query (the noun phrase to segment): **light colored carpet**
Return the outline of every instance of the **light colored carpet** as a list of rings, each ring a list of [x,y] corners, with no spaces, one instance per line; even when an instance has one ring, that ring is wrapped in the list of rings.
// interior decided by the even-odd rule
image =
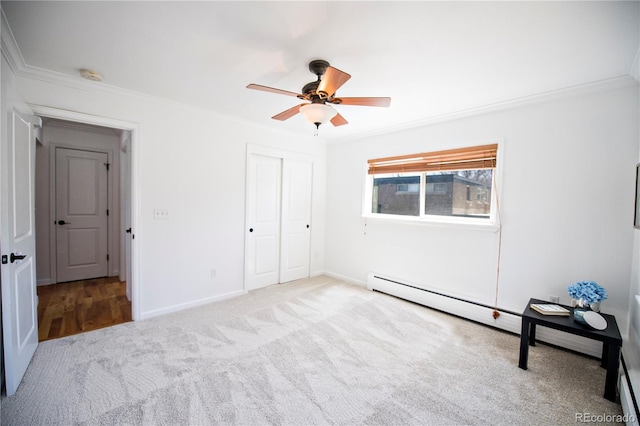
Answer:
[[[621,415],[621,406],[603,399],[605,373],[598,361],[542,345],[530,348],[528,372],[517,368],[520,338],[430,309],[325,277],[317,277],[257,290],[242,297],[151,319],[41,343],[15,396],[2,398],[2,425],[139,425],[197,425],[220,424],[257,425],[363,424],[468,425],[575,424],[576,413]]]

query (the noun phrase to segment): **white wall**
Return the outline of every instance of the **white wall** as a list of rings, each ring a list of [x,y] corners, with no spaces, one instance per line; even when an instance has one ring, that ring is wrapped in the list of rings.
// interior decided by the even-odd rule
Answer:
[[[366,159],[443,149],[454,145],[482,143],[491,140],[501,139],[502,177],[499,188],[503,229],[499,290],[499,307],[521,313],[530,297],[546,298],[550,295],[560,296],[560,301],[568,304],[567,285],[582,280],[594,280],[605,286],[611,296],[603,305],[603,311],[618,315],[621,330],[625,332],[633,248],[633,204],[635,173],[634,168],[638,158],[638,89],[634,86],[579,95],[448,122],[328,147],[326,267],[328,272],[363,283],[369,271],[397,277],[441,291],[492,305],[495,297],[498,236],[496,232],[365,219],[361,216]]]
[[[79,112],[138,124],[138,143],[134,148],[134,179],[137,183],[135,204],[139,214],[134,229],[138,271],[138,297],[140,316],[144,318],[242,293],[243,287],[246,144],[259,144],[311,155],[315,158],[312,223],[311,272],[316,273],[324,269],[324,201],[326,161],[326,145],[317,138],[299,139],[287,134],[274,132],[227,119],[206,111],[144,97],[125,94],[119,91],[78,89],[37,79],[16,77],[17,89],[27,103]],[[153,209],[167,209],[169,220],[154,220]],[[211,267],[217,269],[216,278],[211,278]]]
[[[640,295],[640,229],[634,229],[632,264],[629,297],[629,337],[627,342],[623,345],[623,355],[634,390],[637,396],[640,391],[640,303],[635,299],[636,295]],[[640,123],[640,111],[636,116]],[[640,157],[636,157],[636,162],[640,162]]]
[[[51,216],[51,204],[52,198],[51,183],[52,179],[51,172],[52,160],[51,156],[56,154],[53,146],[81,149],[94,149],[109,153],[111,163],[109,176],[110,180],[109,199],[110,210],[109,222],[110,233],[109,250],[110,257],[109,266],[109,276],[119,275],[120,263],[120,188],[120,131],[83,126],[74,126],[61,123],[49,123],[45,121],[43,125],[43,132],[42,145],[37,146],[36,157],[36,225],[37,275],[38,285],[45,285],[57,282],[51,262],[55,244],[53,246],[55,227],[53,223],[56,218]]]

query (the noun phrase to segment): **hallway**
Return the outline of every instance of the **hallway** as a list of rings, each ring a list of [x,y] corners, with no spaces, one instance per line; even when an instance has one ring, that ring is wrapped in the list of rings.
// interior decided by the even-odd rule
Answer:
[[[37,291],[39,299],[38,312],[39,341],[43,341],[107,327],[126,322],[131,321],[131,305],[126,296],[126,283],[119,281],[117,277],[100,278],[62,283],[38,287]]]

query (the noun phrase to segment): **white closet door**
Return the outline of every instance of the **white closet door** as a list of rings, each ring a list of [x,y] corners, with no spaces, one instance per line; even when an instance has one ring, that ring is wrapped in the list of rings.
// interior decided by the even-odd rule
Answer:
[[[283,166],[282,217],[281,244],[280,277],[280,283],[308,277],[310,272],[310,234],[311,212],[312,170],[312,163],[283,159]]]
[[[247,185],[246,240],[245,276],[246,289],[250,290],[274,284],[279,283],[280,247],[281,195],[282,169],[282,159],[252,154],[248,158],[248,180]]]

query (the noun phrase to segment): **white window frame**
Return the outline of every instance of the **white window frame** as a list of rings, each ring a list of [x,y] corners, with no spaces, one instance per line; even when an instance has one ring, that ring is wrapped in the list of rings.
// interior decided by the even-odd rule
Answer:
[[[434,151],[494,144],[498,145],[496,164],[492,178],[491,204],[489,218],[481,218],[459,217],[423,214],[426,194],[425,189],[426,179],[420,178],[420,216],[397,215],[372,212],[373,183],[375,175],[369,175],[366,161],[363,167],[363,173],[365,177],[362,206],[362,217],[367,220],[424,225],[442,227],[485,230],[495,232],[499,227],[498,199],[501,199],[502,177],[502,160],[504,156],[504,144],[502,140],[489,140],[478,142],[434,147],[430,147],[430,151]]]

